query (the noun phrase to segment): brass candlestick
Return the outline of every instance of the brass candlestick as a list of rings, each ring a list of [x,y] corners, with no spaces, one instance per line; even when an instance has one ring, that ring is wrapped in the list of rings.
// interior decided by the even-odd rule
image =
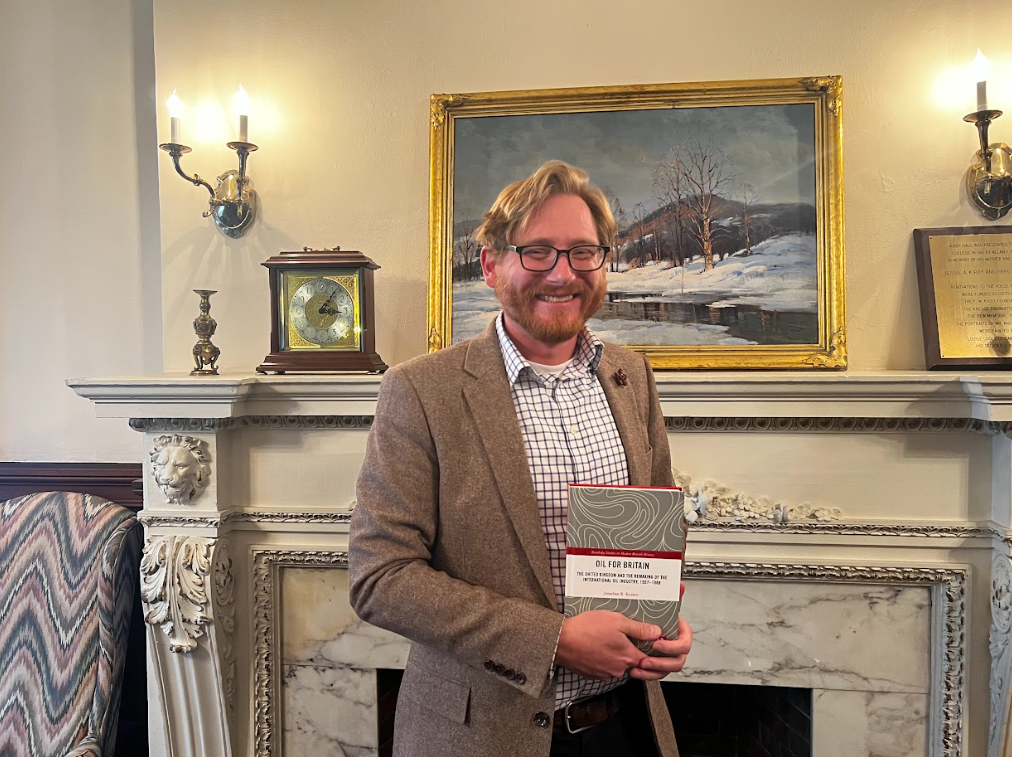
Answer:
[[[194,331],[198,337],[198,341],[194,346],[192,352],[196,367],[189,375],[219,375],[215,363],[220,355],[220,349],[211,343],[210,337],[215,334],[217,323],[210,315],[210,296],[214,294],[217,290],[192,290],[201,297],[199,306],[200,314],[193,322]]]

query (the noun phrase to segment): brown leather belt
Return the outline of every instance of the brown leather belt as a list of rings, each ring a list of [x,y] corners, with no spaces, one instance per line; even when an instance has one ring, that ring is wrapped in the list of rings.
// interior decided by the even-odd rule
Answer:
[[[605,693],[581,700],[577,700],[555,711],[554,718],[554,728],[567,730],[571,735],[598,725],[619,712],[622,706],[622,686]]]

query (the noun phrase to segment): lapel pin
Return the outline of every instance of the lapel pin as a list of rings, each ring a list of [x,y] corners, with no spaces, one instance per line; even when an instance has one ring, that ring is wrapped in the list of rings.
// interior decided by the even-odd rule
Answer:
[[[628,382],[628,378],[624,371],[620,367],[614,375],[614,379],[619,386],[627,386]]]

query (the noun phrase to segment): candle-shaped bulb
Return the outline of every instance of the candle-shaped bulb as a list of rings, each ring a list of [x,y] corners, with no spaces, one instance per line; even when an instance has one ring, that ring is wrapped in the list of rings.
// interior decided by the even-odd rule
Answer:
[[[175,117],[177,118],[181,116],[183,108],[183,104],[180,98],[179,98],[175,89],[174,88],[171,94],[167,101],[167,107],[171,117]]]
[[[979,47],[970,68],[972,77],[976,84],[977,111],[983,111],[988,109],[987,101],[986,88],[987,80],[990,73],[990,63]]]
[[[177,94],[174,88],[171,94],[167,101],[167,106],[170,116],[170,142],[174,144],[179,144],[180,134],[179,123],[183,108],[183,104]]]
[[[241,83],[233,100],[233,105],[239,117],[239,141],[244,142],[248,141],[248,127],[249,97]]]

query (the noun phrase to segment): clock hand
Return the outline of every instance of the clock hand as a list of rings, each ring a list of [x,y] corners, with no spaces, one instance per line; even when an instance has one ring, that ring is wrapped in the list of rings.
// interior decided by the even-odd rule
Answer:
[[[318,311],[320,315],[336,315],[337,311],[330,308],[330,304],[333,300],[337,292],[336,288],[327,300],[323,304]]]

